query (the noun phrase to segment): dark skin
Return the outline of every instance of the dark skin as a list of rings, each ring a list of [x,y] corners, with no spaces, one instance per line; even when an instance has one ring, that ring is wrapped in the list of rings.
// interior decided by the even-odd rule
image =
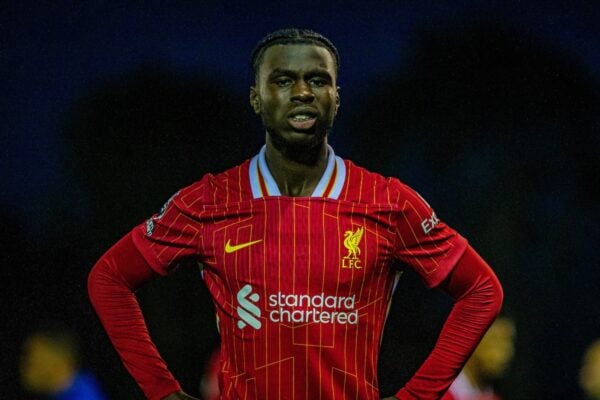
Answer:
[[[292,44],[290,45],[274,45],[265,50],[255,81],[255,86],[250,87],[250,103],[255,113],[261,117],[266,130],[266,158],[269,169],[283,196],[311,196],[326,168],[328,152],[327,145],[327,135],[332,126],[339,107],[340,101],[335,60],[329,50],[320,46],[308,44]],[[182,392],[178,392],[167,396],[164,400],[199,400]],[[298,114],[305,114],[313,122],[294,126],[293,117]],[[394,396],[382,400],[395,400]]]
[[[339,89],[336,85],[337,73],[334,59],[326,48],[314,45],[302,44],[274,45],[265,51],[256,79],[255,85],[250,90],[250,102],[256,114],[260,116],[266,129],[266,159],[270,170],[282,194],[286,196],[310,196],[318,183],[325,169],[327,161],[327,134],[332,125],[339,106]],[[306,113],[315,119],[314,125],[306,129],[296,129],[290,121],[290,116],[298,113]]]

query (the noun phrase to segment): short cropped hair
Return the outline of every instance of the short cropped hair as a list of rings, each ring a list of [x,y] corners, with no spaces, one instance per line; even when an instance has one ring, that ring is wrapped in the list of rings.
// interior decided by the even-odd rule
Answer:
[[[310,44],[320,46],[326,48],[331,54],[334,59],[337,73],[340,66],[340,60],[338,51],[331,41],[319,33],[308,29],[288,28],[272,32],[260,40],[252,52],[251,59],[252,68],[256,77],[265,52],[271,46],[280,44],[284,45],[297,44]]]

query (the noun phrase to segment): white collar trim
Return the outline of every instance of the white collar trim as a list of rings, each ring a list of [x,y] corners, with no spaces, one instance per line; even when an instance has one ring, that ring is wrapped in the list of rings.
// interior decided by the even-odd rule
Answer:
[[[338,199],[341,193],[346,177],[346,169],[344,161],[334,153],[332,147],[328,145],[328,156],[326,168],[311,197],[325,197],[334,199]],[[265,156],[266,146],[263,146],[258,154],[251,159],[249,171],[250,185],[254,199],[268,196],[281,196],[281,193],[268,167]]]

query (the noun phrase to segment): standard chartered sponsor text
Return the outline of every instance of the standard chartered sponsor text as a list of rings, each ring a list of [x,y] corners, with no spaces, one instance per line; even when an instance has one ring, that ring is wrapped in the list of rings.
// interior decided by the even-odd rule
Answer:
[[[295,294],[285,294],[279,291],[278,293],[269,295],[268,302],[271,309],[269,313],[269,317],[273,322],[280,323],[323,323],[358,324],[358,310],[355,310],[355,296],[327,296],[323,293],[311,296],[306,294],[301,295]]]

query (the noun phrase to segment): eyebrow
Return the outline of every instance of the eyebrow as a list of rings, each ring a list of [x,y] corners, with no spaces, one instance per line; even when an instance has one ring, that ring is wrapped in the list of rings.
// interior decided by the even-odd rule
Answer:
[[[268,76],[269,78],[275,76],[282,75],[286,75],[295,76],[299,74],[297,72],[289,69],[281,68],[275,68]],[[322,76],[333,77],[331,73],[325,68],[316,68],[305,72],[305,75],[314,76]]]

